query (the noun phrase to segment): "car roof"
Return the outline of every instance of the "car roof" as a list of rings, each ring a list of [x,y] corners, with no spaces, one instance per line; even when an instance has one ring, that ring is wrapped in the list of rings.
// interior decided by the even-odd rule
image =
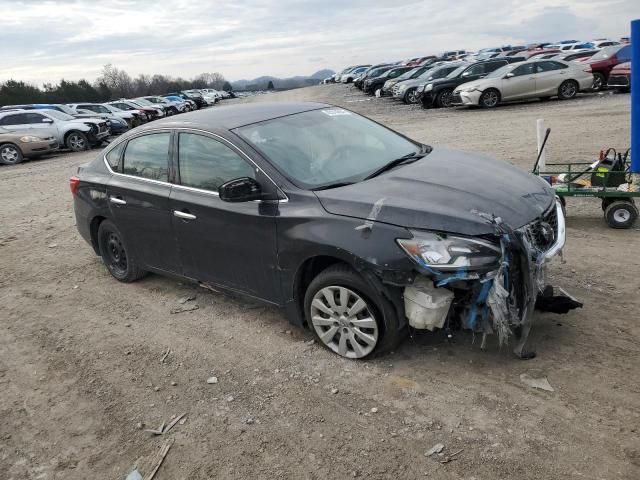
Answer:
[[[207,129],[229,130],[239,127],[272,119],[333,106],[328,104],[308,102],[262,102],[237,105],[223,106],[212,109],[205,109],[179,115],[179,120],[173,117],[158,120],[149,124],[149,129],[158,126],[169,127],[200,127]]]

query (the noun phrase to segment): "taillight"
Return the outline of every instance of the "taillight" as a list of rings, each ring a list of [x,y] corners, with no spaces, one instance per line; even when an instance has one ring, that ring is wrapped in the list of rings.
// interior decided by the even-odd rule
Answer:
[[[70,184],[70,188],[72,195],[76,195],[80,182],[80,181],[79,177],[75,176],[71,176],[69,180]]]

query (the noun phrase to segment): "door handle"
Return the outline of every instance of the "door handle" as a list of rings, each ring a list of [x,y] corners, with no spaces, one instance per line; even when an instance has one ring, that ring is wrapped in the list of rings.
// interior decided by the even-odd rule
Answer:
[[[109,199],[111,203],[118,205],[126,205],[127,203],[124,199],[112,196],[111,195]]]
[[[197,218],[196,215],[191,214],[183,211],[174,210],[173,213],[174,216],[185,220],[194,220]]]

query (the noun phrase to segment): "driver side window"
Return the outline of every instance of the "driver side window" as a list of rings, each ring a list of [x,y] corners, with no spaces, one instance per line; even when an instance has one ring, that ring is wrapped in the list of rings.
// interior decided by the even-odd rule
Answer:
[[[512,72],[514,76],[518,76],[529,75],[535,73],[535,64],[533,63],[529,63],[522,65],[514,69]]]
[[[219,141],[203,135],[188,133],[179,133],[179,162],[180,184],[186,186],[216,192],[221,185],[229,181],[242,177],[249,177],[255,179],[255,168],[242,158],[234,151]]]

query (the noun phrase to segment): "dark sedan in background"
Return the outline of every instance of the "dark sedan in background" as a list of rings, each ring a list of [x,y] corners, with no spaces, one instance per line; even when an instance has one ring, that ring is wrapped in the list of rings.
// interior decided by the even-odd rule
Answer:
[[[157,121],[117,138],[97,159],[81,167],[71,181],[77,228],[116,279],[129,283],[149,272],[179,276],[212,288],[236,292],[285,308],[292,323],[307,325],[323,345],[346,358],[362,358],[394,348],[410,325],[416,328],[464,327],[489,332],[489,324],[469,325],[464,308],[481,303],[477,291],[492,292],[493,281],[508,269],[500,285],[518,312],[529,312],[509,320],[509,325],[528,328],[533,287],[529,261],[534,248],[537,260],[555,255],[564,244],[564,223],[561,209],[549,185],[532,175],[506,163],[466,153],[426,146],[350,111],[321,103],[258,103],[204,110]],[[526,235],[533,243],[525,245],[516,235]]]

